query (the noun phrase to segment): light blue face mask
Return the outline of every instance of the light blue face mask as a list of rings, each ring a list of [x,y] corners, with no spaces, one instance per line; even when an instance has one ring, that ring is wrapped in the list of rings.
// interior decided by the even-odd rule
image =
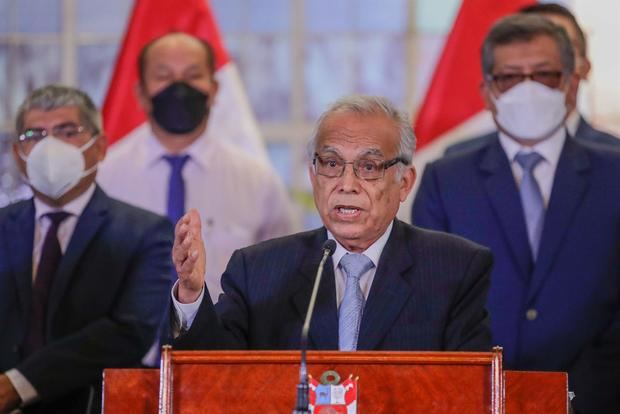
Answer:
[[[56,201],[70,190],[84,177],[97,170],[98,162],[86,171],[83,153],[95,143],[99,135],[94,135],[90,140],[80,147],[69,144],[53,136],[48,136],[36,144],[28,156],[20,152],[20,156],[26,163],[27,177],[24,177],[28,184],[41,193]]]

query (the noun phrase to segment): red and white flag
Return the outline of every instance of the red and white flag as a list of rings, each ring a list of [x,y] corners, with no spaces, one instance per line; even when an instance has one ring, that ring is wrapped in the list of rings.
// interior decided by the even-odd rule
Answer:
[[[537,2],[532,0],[463,0],[436,67],[429,87],[417,114],[414,124],[418,147],[414,161],[420,175],[424,165],[442,155],[446,147],[455,142],[493,130],[494,126],[491,116],[484,109],[484,104],[480,91],[482,76],[480,57],[482,43],[492,24],[500,18],[515,12],[525,6]],[[409,201],[402,205],[399,214],[400,219],[410,221],[411,195]]]
[[[205,40],[213,46],[215,53],[216,78],[219,83],[219,89],[210,113],[209,128],[216,131],[213,135],[243,148],[252,154],[266,158],[266,152],[260,132],[249,103],[236,67],[225,48],[212,12],[207,0],[136,0],[116,63],[103,107],[104,124],[111,144],[122,139],[138,128],[145,124],[146,118],[133,91],[138,82],[137,59],[141,49],[150,41],[172,31],[186,32]]]

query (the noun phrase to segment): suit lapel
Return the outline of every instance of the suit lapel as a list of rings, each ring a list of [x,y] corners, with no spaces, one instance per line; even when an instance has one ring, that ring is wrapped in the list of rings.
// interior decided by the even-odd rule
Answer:
[[[391,235],[382,252],[378,266],[364,310],[358,340],[358,350],[372,350],[377,348],[386,334],[392,327],[402,308],[410,297],[413,288],[407,272],[414,264],[412,256],[403,234],[402,223],[395,219]]]
[[[480,168],[482,174],[486,175],[484,183],[488,198],[507,243],[512,254],[513,259],[521,271],[520,273],[524,279],[528,278],[531,272],[533,263],[527,233],[523,210],[517,186],[508,160],[498,138],[481,157]]]
[[[537,261],[528,293],[528,299],[531,300],[535,295],[557,256],[565,235],[579,206],[588,185],[588,173],[590,166],[589,158],[582,148],[571,140],[567,139],[558,162],[549,203],[546,213]]]
[[[97,232],[104,223],[108,213],[108,197],[97,187],[91,199],[79,218],[72,236],[65,252],[62,258],[55,276],[52,288],[50,293],[48,313],[48,324],[58,307],[68,284],[73,275],[78,262],[93,239]]]
[[[338,330],[337,307],[335,289],[335,279],[332,261],[331,258],[326,261],[318,293],[309,333],[309,343],[312,344],[311,348],[324,350],[329,349],[338,349]],[[326,232],[323,228],[317,235],[311,247],[300,268],[302,279],[299,289],[292,296],[293,303],[300,317],[302,326],[307,311],[318,266],[322,256],[322,245],[326,238]]]
[[[33,200],[24,202],[25,208],[14,212],[11,219],[7,224],[7,241],[11,248],[11,253],[8,257],[17,288],[22,320],[25,321],[30,309],[32,297],[32,259],[34,238],[35,218],[35,212]]]

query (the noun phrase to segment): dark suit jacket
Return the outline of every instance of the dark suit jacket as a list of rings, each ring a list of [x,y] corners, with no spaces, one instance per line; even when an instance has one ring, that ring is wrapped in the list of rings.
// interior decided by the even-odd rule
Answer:
[[[154,341],[156,330],[163,315],[170,289],[172,226],[166,219],[109,198],[98,187],[79,220],[57,271],[50,294],[47,325],[47,346],[25,360],[20,354],[28,322],[32,292],[32,259],[35,209],[32,199],[13,204],[0,210],[0,373],[15,367],[28,379],[39,393],[42,402],[30,407],[31,412],[52,413],[84,413],[89,399],[93,398],[93,414],[99,404],[100,379],[104,367],[136,366]]]
[[[444,157],[426,167],[413,207],[413,222],[423,227],[455,233],[491,248],[495,259],[488,304],[494,343],[504,347],[504,360],[509,368],[568,371],[572,387],[576,391],[578,406],[590,413],[620,412],[620,241],[620,152],[612,148],[583,144],[576,140],[567,140],[560,157],[547,210],[537,261],[533,262],[529,248],[524,215],[517,187],[505,153],[496,135],[493,140],[480,148]]]
[[[388,241],[383,251],[363,313],[357,349],[367,350],[490,350],[487,314],[484,308],[492,259],[489,251],[463,239],[449,235],[421,230],[396,220]],[[176,346],[184,348],[283,349],[299,349],[300,333],[311,294],[316,270],[322,254],[322,246],[326,238],[326,229],[320,229],[277,239],[236,251],[232,257],[222,279],[224,293],[214,308],[207,294],[190,330],[176,340]],[[309,335],[309,348],[327,350],[338,349],[338,323],[333,266],[328,260],[321,283]]]
[[[581,142],[612,146],[620,149],[620,138],[600,130],[594,128],[581,116],[579,122],[574,138],[575,139]],[[445,155],[450,155],[469,150],[477,150],[492,142],[496,136],[496,132],[465,140],[454,144],[446,148]]]

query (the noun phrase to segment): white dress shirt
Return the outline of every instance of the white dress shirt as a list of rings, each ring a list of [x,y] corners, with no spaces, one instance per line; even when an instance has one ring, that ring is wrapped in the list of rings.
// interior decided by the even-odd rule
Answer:
[[[59,211],[63,211],[71,214],[59,224],[57,236],[63,255],[66,250],[72,236],[79,217],[92,197],[95,190],[95,184],[92,184],[86,191],[75,199],[60,208],[49,206],[35,197],[34,199],[35,213],[35,221],[32,264],[32,270],[33,284],[35,278],[42,251],[43,243],[48,230],[51,224],[49,217],[44,217],[45,214]],[[38,398],[38,394],[36,390],[28,380],[16,369],[11,369],[5,373],[20,397],[24,405],[34,402]]]
[[[368,257],[374,265],[371,269],[365,272],[360,278],[360,286],[365,299],[367,299],[379,263],[379,259],[388,240],[393,226],[393,221],[379,239],[378,239],[362,253]],[[196,301],[192,303],[186,304],[180,303],[177,299],[178,280],[173,287],[171,295],[179,328],[182,330],[187,330],[191,327],[204,296],[204,288]],[[336,242],[336,249],[331,258],[334,272],[338,308],[343,300],[346,283],[346,274],[341,270],[340,263],[341,258],[348,253],[353,253],[348,251],[334,238],[332,234],[328,231],[326,236]]]
[[[533,174],[537,181],[546,207],[548,206],[556,170],[558,163],[566,138],[566,132],[565,128],[561,128],[555,134],[541,142],[531,147],[522,146],[518,143],[501,132],[499,134],[499,140],[510,162],[511,168],[517,184],[519,187],[523,174],[523,170],[520,164],[515,160],[515,156],[521,151],[526,153],[535,151],[540,154],[543,158],[534,168]]]
[[[208,130],[183,152],[190,156],[182,172],[185,185],[185,210],[196,208],[201,215],[202,235],[206,246],[207,264],[206,284],[212,299],[215,303],[221,292],[220,278],[234,250],[268,239],[291,233],[294,229],[290,202],[282,182],[269,164],[217,139],[211,139]],[[110,149],[108,155],[99,168],[98,182],[110,196],[165,216],[170,166],[162,157],[168,153],[154,136],[149,125],[145,123]]]

